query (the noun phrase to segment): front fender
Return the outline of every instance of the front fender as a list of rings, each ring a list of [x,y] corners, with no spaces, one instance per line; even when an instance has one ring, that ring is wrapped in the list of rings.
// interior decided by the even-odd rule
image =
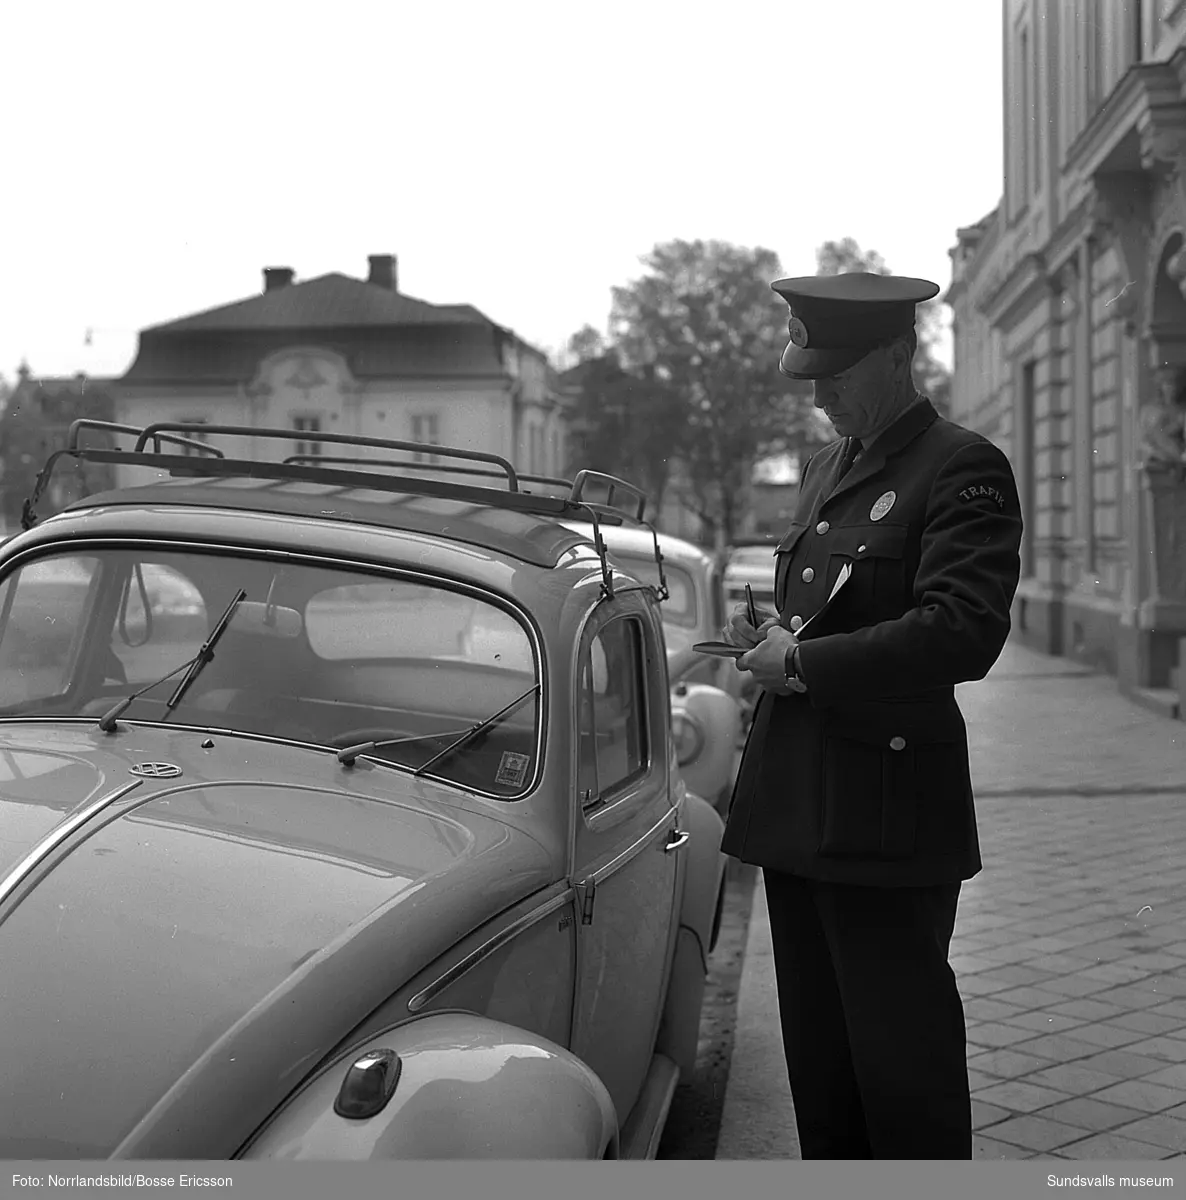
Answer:
[[[673,721],[685,717],[694,722],[701,735],[701,747],[691,760],[680,763],[680,771],[690,791],[704,797],[716,807],[727,801],[731,787],[741,728],[741,711],[737,700],[712,685],[680,683],[673,688],[671,701]]]
[[[617,1156],[618,1134],[616,1113],[605,1086],[585,1064],[559,1045],[515,1027],[467,1013],[427,1013],[353,1047],[320,1071],[273,1116],[238,1157],[249,1160],[552,1159],[595,1159]],[[363,1055],[379,1048],[393,1049],[400,1059],[400,1074],[392,1096],[379,1113],[362,1119],[339,1116],[333,1108],[347,1070]]]

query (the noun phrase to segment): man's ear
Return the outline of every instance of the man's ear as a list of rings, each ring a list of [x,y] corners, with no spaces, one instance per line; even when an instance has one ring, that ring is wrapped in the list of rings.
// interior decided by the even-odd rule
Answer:
[[[914,354],[907,338],[901,337],[895,339],[890,347],[891,360],[896,374],[900,377],[910,379]]]

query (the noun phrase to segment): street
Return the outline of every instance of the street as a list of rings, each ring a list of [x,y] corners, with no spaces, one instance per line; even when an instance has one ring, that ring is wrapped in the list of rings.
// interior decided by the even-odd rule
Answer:
[[[1010,643],[987,679],[957,689],[969,730],[984,870],[963,888],[951,957],[965,1005],[977,1158],[1156,1159],[1186,1156],[1186,725],[1148,712],[1118,694],[1114,679]],[[727,929],[714,962],[702,1041],[701,1077],[680,1087],[660,1157],[759,1159],[798,1158],[791,1100],[783,1063],[766,912],[758,875],[734,866]],[[724,1083],[719,1105],[708,1102]]]

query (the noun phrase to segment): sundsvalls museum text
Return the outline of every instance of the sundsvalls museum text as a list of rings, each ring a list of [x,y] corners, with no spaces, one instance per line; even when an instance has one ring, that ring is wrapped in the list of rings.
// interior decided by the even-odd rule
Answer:
[[[1121,1176],[1118,1180],[1110,1175],[1090,1176],[1079,1174],[1071,1176],[1061,1176],[1050,1174],[1047,1178],[1047,1186],[1052,1187],[1095,1188],[1136,1187],[1175,1187],[1176,1182],[1173,1176]]]
[[[154,1176],[139,1173],[87,1175],[71,1175],[48,1173],[44,1175],[13,1174],[11,1185],[15,1188],[70,1188],[111,1187],[129,1188],[134,1187],[203,1187],[232,1188],[235,1182],[231,1177],[185,1174]]]

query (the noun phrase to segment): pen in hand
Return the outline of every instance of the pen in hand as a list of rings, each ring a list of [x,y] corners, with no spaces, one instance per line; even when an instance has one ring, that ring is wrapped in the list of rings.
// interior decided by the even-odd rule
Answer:
[[[747,619],[752,628],[757,629],[758,625],[758,621],[751,584],[745,583],[745,591],[747,614]]]

